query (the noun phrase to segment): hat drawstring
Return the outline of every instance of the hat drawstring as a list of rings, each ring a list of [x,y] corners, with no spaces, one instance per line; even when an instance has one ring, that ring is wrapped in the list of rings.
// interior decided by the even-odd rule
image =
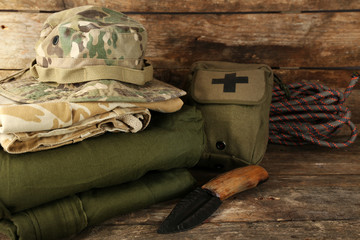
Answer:
[[[30,69],[29,67],[27,68],[25,68],[18,71],[4,78],[0,79],[0,82],[8,82],[6,81],[12,80],[23,75],[24,73]]]

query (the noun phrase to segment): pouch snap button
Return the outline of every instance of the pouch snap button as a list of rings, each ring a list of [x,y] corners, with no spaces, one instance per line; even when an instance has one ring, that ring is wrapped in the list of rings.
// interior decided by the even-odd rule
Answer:
[[[222,164],[217,164],[213,167],[215,167],[215,169],[220,170],[224,168],[224,165]]]
[[[221,141],[217,141],[219,142],[216,142],[216,148],[219,150],[224,150],[226,146],[225,142]]]

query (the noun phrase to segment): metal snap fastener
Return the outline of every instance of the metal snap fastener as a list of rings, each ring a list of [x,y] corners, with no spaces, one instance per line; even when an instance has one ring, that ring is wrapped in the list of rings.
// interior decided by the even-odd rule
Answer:
[[[215,167],[215,169],[220,170],[224,168],[224,165],[222,164],[217,164],[213,167]]]
[[[219,142],[216,142],[216,148],[219,150],[224,150],[226,146],[225,142],[221,141],[217,141]]]
[[[53,37],[52,41],[53,45],[57,45],[59,41],[59,35],[57,35]]]

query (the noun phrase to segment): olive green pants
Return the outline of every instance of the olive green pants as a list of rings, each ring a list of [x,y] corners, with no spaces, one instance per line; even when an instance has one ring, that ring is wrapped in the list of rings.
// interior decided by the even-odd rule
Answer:
[[[157,172],[149,173],[138,180],[116,186],[91,190],[77,194],[33,208],[16,213],[7,219],[0,220],[0,231],[12,239],[29,240],[36,240],[59,239],[68,237],[79,232],[88,226],[92,226],[113,217],[138,209],[143,208],[155,203],[178,197],[191,189],[195,181],[189,172],[185,169],[175,169],[162,172]]]
[[[184,106],[181,111],[171,114],[154,113],[149,127],[142,132],[134,134],[108,134],[61,148],[39,152],[16,155],[11,155],[4,152],[0,152],[0,220],[0,230],[14,239],[58,239],[77,233],[87,226],[95,224],[115,215],[131,211],[161,201],[172,198],[187,191],[194,184],[194,180],[186,170],[179,168],[186,168],[194,166],[199,160],[204,147],[204,138],[202,117],[200,112],[191,107]]]

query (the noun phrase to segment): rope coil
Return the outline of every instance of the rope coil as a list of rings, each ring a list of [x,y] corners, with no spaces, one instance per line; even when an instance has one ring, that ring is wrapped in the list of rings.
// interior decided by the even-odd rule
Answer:
[[[273,88],[273,94],[272,103],[270,109],[269,142],[274,143],[288,145],[302,145],[311,143],[332,148],[338,148],[348,146],[354,142],[358,133],[355,124],[351,122],[351,111],[343,104],[351,93],[359,78],[359,74],[354,74],[349,84],[344,93],[337,90],[333,90],[324,85],[313,83],[299,83],[289,84],[285,87],[281,84]],[[347,141],[338,143],[327,141],[327,139],[331,138],[344,124],[349,126],[351,130],[351,135]]]

